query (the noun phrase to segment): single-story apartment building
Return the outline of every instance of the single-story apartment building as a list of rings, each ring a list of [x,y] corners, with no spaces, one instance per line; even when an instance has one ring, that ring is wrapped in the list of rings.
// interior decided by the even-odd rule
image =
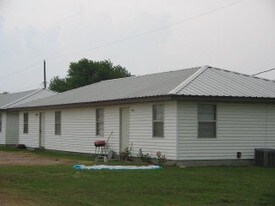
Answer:
[[[56,94],[56,93],[51,91],[47,89],[34,89],[36,90],[31,90],[13,93],[1,94],[0,97],[0,145],[14,145],[18,144],[19,138],[19,112],[17,111],[6,111],[10,108],[16,107],[17,105],[21,104],[42,98],[43,98]]]
[[[158,150],[165,154],[168,159],[180,161],[189,160],[233,160],[238,159],[250,160],[254,158],[254,148],[275,148],[275,82],[270,80],[207,66],[203,66],[174,71],[103,81],[23,104],[18,105],[10,110],[19,112],[19,143],[34,148],[43,147],[47,149],[87,153],[94,153],[94,142],[98,140],[106,140],[110,133],[113,132],[108,143],[107,148],[116,152],[122,152],[127,146],[132,145],[132,155],[138,154],[139,149],[154,156]]]

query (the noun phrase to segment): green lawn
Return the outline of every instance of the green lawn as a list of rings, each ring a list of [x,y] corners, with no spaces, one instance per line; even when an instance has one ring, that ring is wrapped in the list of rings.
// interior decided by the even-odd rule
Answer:
[[[64,165],[57,165],[53,166],[4,166],[0,167],[0,193],[7,194],[11,199],[13,197],[31,202],[35,205],[134,205],[275,205],[275,169],[270,169],[254,167],[222,167],[188,168],[182,169],[175,167],[167,167],[159,170],[141,171],[75,171],[72,166]],[[39,151],[37,155],[61,158],[72,158],[74,161],[77,157],[87,159],[91,157],[84,157],[80,155],[69,155],[50,152],[45,152]]]

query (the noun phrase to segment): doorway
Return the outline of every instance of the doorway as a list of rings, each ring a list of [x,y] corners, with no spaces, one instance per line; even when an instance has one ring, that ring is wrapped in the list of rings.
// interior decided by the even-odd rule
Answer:
[[[130,118],[130,111],[129,107],[122,107],[124,108],[120,108],[120,152],[122,152],[126,149],[125,148],[129,146],[129,136]]]
[[[44,112],[40,112],[39,115],[39,146],[40,148],[44,148],[45,146],[45,114]]]

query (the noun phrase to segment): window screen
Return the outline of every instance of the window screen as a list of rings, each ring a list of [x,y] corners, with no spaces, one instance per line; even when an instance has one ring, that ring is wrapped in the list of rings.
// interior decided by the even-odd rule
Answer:
[[[56,111],[55,114],[55,133],[56,135],[60,135],[61,133],[61,112],[60,111]]]
[[[198,137],[201,138],[215,138],[216,136],[216,106],[214,105],[198,105]]]
[[[105,135],[104,134],[104,109],[96,109],[96,135],[101,136]]]
[[[153,129],[153,137],[164,137],[164,106],[162,105],[153,105],[153,123],[152,121]]]
[[[29,117],[28,113],[24,113],[23,116],[23,133],[26,134],[28,133],[28,118],[29,120],[28,115]]]

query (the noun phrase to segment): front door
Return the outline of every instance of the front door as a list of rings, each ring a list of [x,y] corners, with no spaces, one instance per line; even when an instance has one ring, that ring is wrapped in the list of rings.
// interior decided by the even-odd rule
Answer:
[[[45,113],[41,112],[40,111],[39,118],[39,147],[44,148],[45,146]]]
[[[125,148],[129,146],[129,135],[130,117],[130,111],[129,107],[123,107],[125,108],[120,108],[120,152],[122,152],[126,149]]]

